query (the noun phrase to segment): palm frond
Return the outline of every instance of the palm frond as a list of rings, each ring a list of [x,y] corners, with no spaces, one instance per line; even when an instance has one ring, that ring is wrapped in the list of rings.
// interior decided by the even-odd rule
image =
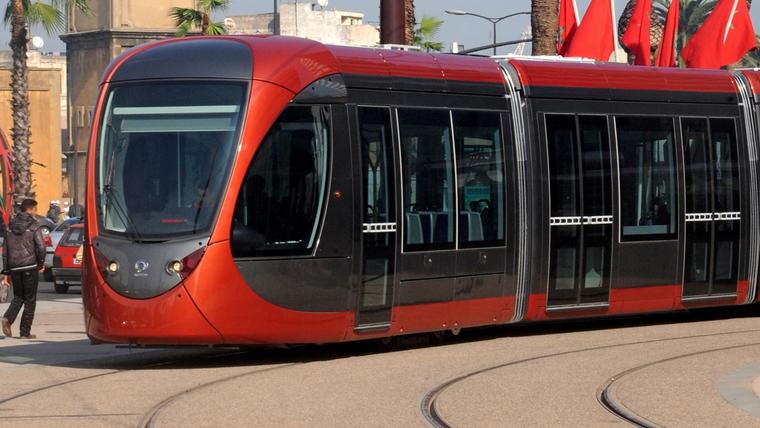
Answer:
[[[226,33],[226,28],[223,23],[219,22],[211,22],[213,23],[209,23],[208,27],[207,27],[205,35],[210,35],[210,36],[227,34]]]
[[[228,8],[232,0],[198,0],[198,6],[202,9],[207,12],[212,12],[218,10],[222,10]]]
[[[196,10],[191,8],[187,8],[173,7],[170,11],[169,16],[174,19],[175,26],[179,27],[180,25],[199,26],[202,21],[202,12]]]
[[[26,15],[27,23],[31,25],[41,25],[49,35],[56,32],[65,30],[65,15],[61,10],[50,4],[39,1],[35,1],[29,5],[26,11]]]
[[[193,23],[185,21],[181,23],[176,26],[176,35],[179,37],[183,37],[187,35],[193,27]]]

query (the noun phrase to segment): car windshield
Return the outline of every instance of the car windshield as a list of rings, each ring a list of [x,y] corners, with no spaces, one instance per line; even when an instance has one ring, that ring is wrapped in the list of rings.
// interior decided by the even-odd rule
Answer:
[[[239,83],[159,83],[116,86],[109,93],[100,134],[97,177],[98,216],[101,226],[107,233],[126,236],[132,239],[161,239],[209,231],[221,199],[239,135],[246,85]]]

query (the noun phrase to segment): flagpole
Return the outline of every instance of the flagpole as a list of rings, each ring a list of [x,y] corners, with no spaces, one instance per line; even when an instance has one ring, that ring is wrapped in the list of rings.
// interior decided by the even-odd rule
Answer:
[[[572,4],[573,4],[575,18],[576,22],[576,26],[579,26],[580,24],[580,20],[579,16],[578,11],[576,0],[572,0]]]
[[[616,16],[616,12],[614,0],[610,0],[611,9],[611,13],[613,33],[613,46],[615,62],[621,63],[619,52],[619,47],[617,22],[615,18]]]
[[[736,9],[738,5],[738,0],[734,0],[731,12],[728,19],[724,33],[723,42],[724,46],[727,39],[728,34],[731,28]]]

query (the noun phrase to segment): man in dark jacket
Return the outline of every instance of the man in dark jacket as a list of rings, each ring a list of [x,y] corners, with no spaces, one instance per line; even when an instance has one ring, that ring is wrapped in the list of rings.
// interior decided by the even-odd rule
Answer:
[[[21,212],[12,219],[9,223],[4,242],[3,264],[5,277],[10,276],[10,280],[13,286],[14,297],[8,309],[0,321],[3,333],[7,336],[12,336],[11,327],[23,305],[24,308],[20,325],[20,338],[25,339],[33,339],[37,336],[31,334],[31,328],[34,316],[38,283],[38,271],[44,271],[45,246],[38,221],[34,218],[37,211],[37,202],[31,199],[25,199],[21,205]]]

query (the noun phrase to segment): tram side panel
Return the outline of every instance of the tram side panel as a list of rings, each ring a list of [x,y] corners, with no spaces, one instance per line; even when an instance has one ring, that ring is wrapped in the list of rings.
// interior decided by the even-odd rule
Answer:
[[[542,186],[541,200],[546,204],[542,230],[548,234],[538,268],[542,272],[534,285],[528,318],[541,319],[669,310],[678,308],[742,303],[746,293],[746,251],[739,244],[739,223],[735,215],[716,205],[708,208],[715,230],[703,246],[708,252],[704,267],[684,266],[688,208],[683,206],[687,195],[681,132],[682,118],[692,116],[703,117],[698,120],[732,132],[712,135],[713,146],[721,147],[720,138],[744,140],[741,132],[735,132],[740,123],[735,105],[688,105],[562,101],[556,100],[531,100],[542,168],[533,168]],[[663,147],[651,147],[662,164],[660,177],[650,175],[649,180],[660,180],[653,188],[660,192],[648,195],[641,191],[641,171],[655,168],[631,150],[630,145],[659,144]],[[715,184],[715,176],[736,172],[738,151],[733,156],[723,149],[712,149],[724,151],[714,157],[724,159],[723,170],[713,170],[708,162],[697,166],[711,175],[711,192],[720,192],[720,185],[739,188],[741,182],[746,184],[746,174],[738,175],[731,183]],[[589,137],[588,128],[600,122],[610,146],[597,156],[607,164],[604,168],[590,163],[583,139]],[[682,298],[684,278],[700,273],[706,267],[709,288],[691,301]],[[595,191],[593,182],[598,180],[602,174],[613,189],[603,197],[611,202],[611,208],[594,206]],[[723,199],[733,213],[746,211],[746,198],[739,199],[738,195]],[[642,137],[659,129],[662,135],[656,138]],[[604,272],[610,275],[604,284]],[[707,119],[713,116],[726,119]],[[589,260],[589,253],[597,258]]]

